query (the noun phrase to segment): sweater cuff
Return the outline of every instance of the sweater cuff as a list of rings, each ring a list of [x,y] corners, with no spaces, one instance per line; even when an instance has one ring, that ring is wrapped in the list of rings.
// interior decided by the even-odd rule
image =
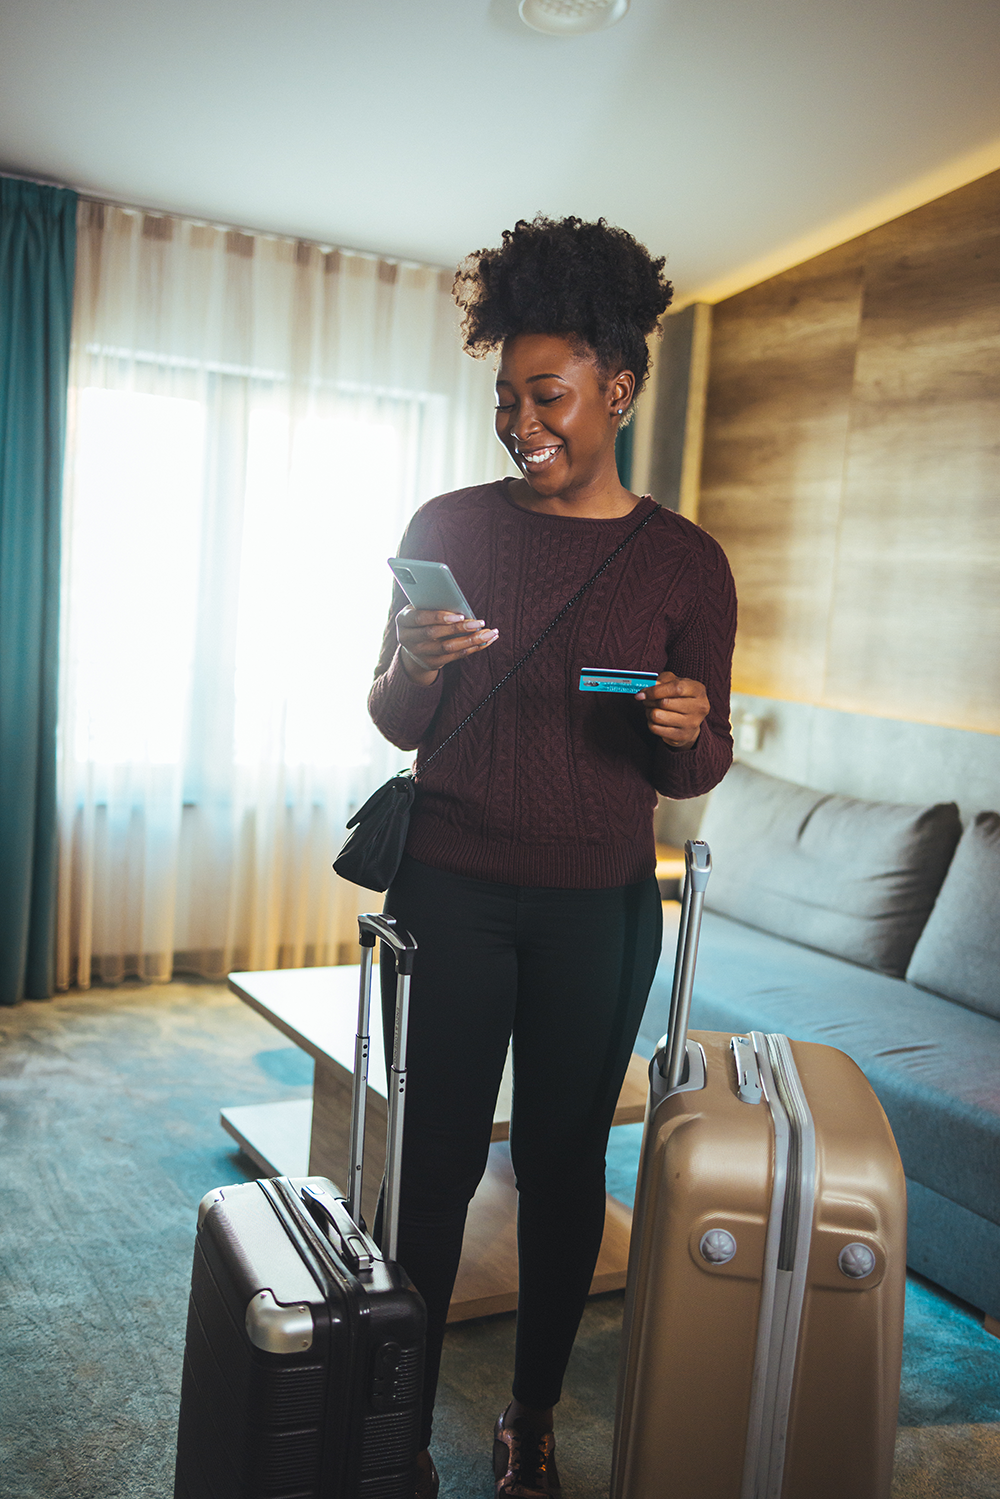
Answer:
[[[659,742],[655,756],[655,787],[662,794],[678,800],[699,796],[714,788],[726,773],[732,760],[732,745],[716,736],[704,722],[698,739],[690,746],[675,750]]]
[[[408,676],[402,663],[400,649],[398,645],[387,670],[374,684],[370,699],[371,714],[380,732],[392,743],[406,750],[416,749],[430,726],[439,705],[443,684],[440,670],[434,682],[427,686],[418,685]]]

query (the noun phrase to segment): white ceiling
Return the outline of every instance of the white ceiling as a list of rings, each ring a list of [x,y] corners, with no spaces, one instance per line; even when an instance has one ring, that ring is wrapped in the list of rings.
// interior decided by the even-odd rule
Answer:
[[[1000,136],[1000,3],[990,0],[634,0],[625,21],[607,32],[568,39],[538,35],[521,24],[513,0],[195,0],[3,0],[0,16],[0,168],[144,205],[409,258],[448,264],[538,209],[620,222],[667,259],[680,293],[705,284]]]

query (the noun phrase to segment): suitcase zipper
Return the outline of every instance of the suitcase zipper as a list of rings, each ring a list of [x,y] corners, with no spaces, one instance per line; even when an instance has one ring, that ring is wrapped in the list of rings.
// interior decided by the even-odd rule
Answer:
[[[757,1344],[741,1499],[780,1499],[797,1351],[812,1234],[817,1175],[815,1127],[786,1036],[750,1033],[758,1063],[761,1085],[774,1126],[774,1163],[771,1204],[766,1241]]]

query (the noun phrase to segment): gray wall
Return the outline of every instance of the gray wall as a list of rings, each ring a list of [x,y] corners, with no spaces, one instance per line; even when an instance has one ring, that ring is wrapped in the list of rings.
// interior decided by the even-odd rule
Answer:
[[[697,513],[711,330],[711,308],[704,304],[692,304],[662,321],[662,342],[655,352],[656,370],[654,432],[650,455],[648,490],[659,503],[696,520]]]
[[[762,771],[804,785],[865,799],[918,804],[957,801],[964,823],[981,810],[1000,810],[1000,735],[848,713],[808,704],[737,693],[732,698],[732,716],[739,760]],[[678,845],[696,834],[707,797],[690,802],[662,802],[657,817],[658,840]],[[741,747],[741,736],[753,732],[753,719],[760,728],[760,748]]]

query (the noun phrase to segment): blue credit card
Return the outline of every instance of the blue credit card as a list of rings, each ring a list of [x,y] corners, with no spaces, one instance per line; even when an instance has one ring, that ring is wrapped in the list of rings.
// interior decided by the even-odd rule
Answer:
[[[634,695],[656,683],[658,676],[657,672],[594,668],[581,668],[579,691],[614,693]]]

